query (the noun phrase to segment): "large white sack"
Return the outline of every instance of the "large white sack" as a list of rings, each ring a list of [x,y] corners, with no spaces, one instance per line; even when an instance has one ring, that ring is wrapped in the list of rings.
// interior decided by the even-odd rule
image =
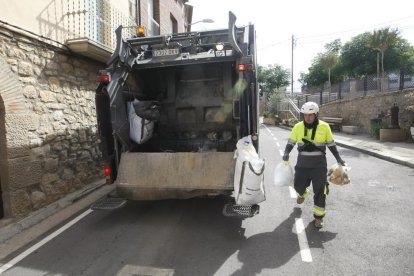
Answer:
[[[265,200],[264,177],[265,161],[259,158],[257,153],[252,144],[251,137],[249,136],[243,138],[238,141],[235,157],[237,159],[235,168],[234,185],[235,196],[236,204],[249,205],[257,204]]]
[[[154,125],[153,121],[146,120],[136,115],[135,110],[132,103],[136,102],[140,102],[137,100],[133,100],[135,101],[133,102],[127,102],[127,108],[128,116],[130,127],[129,135],[130,135],[131,140],[138,144],[141,144],[145,142],[151,138],[153,134]]]
[[[243,162],[241,167],[242,169],[239,185],[239,190],[236,196],[236,204],[249,205],[257,204],[266,200],[265,196],[264,185],[263,186],[265,164],[263,160],[249,162],[249,161]]]
[[[288,164],[284,162],[282,162],[277,165],[274,171],[274,185],[279,186],[288,186],[293,184],[294,177],[293,168]]]

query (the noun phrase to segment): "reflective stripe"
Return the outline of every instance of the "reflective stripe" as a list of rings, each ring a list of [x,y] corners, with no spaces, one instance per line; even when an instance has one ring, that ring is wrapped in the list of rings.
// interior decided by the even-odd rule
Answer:
[[[322,143],[314,142],[315,146],[318,146],[325,147],[326,143]]]
[[[303,151],[298,153],[300,154],[298,155],[309,156],[317,156],[324,155],[324,153],[320,151],[308,152]]]
[[[297,142],[291,139],[288,139],[288,144],[290,144],[294,146],[296,143]]]
[[[325,184],[324,189],[324,195],[327,195],[327,186]]]
[[[332,142],[328,142],[327,141],[326,146],[331,147],[331,146],[335,146],[336,144],[333,140]]]
[[[318,216],[324,216],[326,213],[325,208],[324,208],[314,205],[314,207],[312,209],[313,213]]]
[[[306,199],[311,193],[309,189],[307,187],[303,195],[299,195],[301,194],[297,193],[298,196]]]

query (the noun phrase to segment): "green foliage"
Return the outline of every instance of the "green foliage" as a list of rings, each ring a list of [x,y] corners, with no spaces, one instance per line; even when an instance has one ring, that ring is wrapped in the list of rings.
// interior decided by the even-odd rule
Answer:
[[[345,43],[342,49],[341,54],[341,61],[343,68],[343,73],[350,77],[354,77],[372,74],[376,74],[376,59],[377,55],[375,50],[368,47],[368,41],[371,33],[367,32],[357,36],[353,38],[349,42]]]
[[[266,110],[269,114],[270,116],[274,116],[277,114],[278,110],[278,106],[277,105],[279,101],[280,103],[281,97],[280,93],[276,93],[278,92],[271,94],[269,98],[267,103],[266,104]]]
[[[370,132],[371,136],[375,137],[375,138],[379,139],[380,129],[383,129],[387,127],[385,123],[383,122],[378,122],[376,123],[371,123],[370,128]]]
[[[369,47],[377,51],[381,54],[381,69],[383,76],[384,74],[384,58],[385,52],[390,46],[395,44],[399,38],[399,31],[396,29],[391,29],[388,27],[378,30],[374,30],[372,34],[368,37],[368,47]]]
[[[340,40],[335,40],[325,45],[325,51],[316,56],[307,74],[302,73],[299,80],[303,85],[314,86],[319,86],[324,84],[329,79],[327,70],[330,70],[331,83],[338,83],[347,77],[359,77],[369,75],[377,74],[377,55],[379,47],[387,53],[383,55],[384,72],[398,71],[403,67],[407,68],[407,73],[409,73],[411,68],[414,68],[414,47],[410,45],[406,39],[399,37],[397,30],[389,30],[383,31],[381,35],[385,42],[381,43],[378,37],[378,31],[363,33],[352,38],[349,42],[345,43],[341,48]],[[391,38],[384,39],[386,32]],[[374,47],[374,42],[378,44]],[[375,38],[373,34],[377,34]]]
[[[314,59],[310,68],[308,74],[301,74],[299,81],[304,85],[314,86],[318,86],[323,85],[326,81],[331,82],[336,82],[342,80],[342,69],[340,59],[339,52],[341,48],[341,41],[337,39],[329,43],[325,44],[325,52],[319,53],[317,55]]]
[[[267,110],[266,109],[263,113],[263,117],[266,118],[268,118],[272,116],[270,112]]]
[[[299,122],[299,121],[294,118],[289,118],[288,121],[288,125],[292,127]]]
[[[269,65],[265,67],[258,65],[258,80],[263,86],[263,90],[269,94],[269,95],[275,93],[277,90],[290,84],[290,71],[277,64]]]

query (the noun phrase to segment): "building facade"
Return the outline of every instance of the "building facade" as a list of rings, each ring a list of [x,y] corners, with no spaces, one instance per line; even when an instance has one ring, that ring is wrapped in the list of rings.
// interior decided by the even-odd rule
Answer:
[[[109,1],[105,0],[45,1],[11,1],[0,0],[2,7],[0,11],[0,205],[0,218],[18,218],[47,205],[78,189],[103,177],[100,162],[100,155],[96,142],[96,123],[94,94],[97,86],[96,77],[98,70],[103,69],[115,46],[114,29],[120,25],[128,27],[123,29],[123,36],[134,35],[135,27],[139,22],[147,28],[147,33],[169,34],[173,31],[182,32],[187,24],[189,7],[181,0],[137,0]]]

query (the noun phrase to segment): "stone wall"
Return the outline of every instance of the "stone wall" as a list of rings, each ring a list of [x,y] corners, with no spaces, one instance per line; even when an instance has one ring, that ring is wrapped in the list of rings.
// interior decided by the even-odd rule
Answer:
[[[5,136],[5,142],[0,143],[5,153],[0,156],[0,173],[6,217],[17,217],[25,215],[50,203],[73,191],[98,179],[102,170],[99,163],[99,153],[96,143],[96,124],[94,92],[97,86],[96,79],[97,71],[106,65],[85,58],[74,56],[68,52],[51,46],[43,42],[0,27],[0,61],[3,65],[0,77],[9,80],[8,86],[4,88],[4,82],[0,84],[0,104],[4,103],[3,117],[4,124],[0,126],[0,136]],[[21,110],[15,113],[16,108]]]
[[[362,131],[369,134],[370,126],[370,120],[381,117],[389,126],[390,122],[390,109],[395,103],[399,108],[399,125],[406,133],[408,139],[410,126],[414,126],[414,111],[410,110],[409,106],[414,106],[414,89],[408,89],[402,91],[378,93],[376,94],[349,100],[343,100],[322,105],[320,109],[320,116],[342,117],[344,120],[343,125],[354,125],[359,126]]]

